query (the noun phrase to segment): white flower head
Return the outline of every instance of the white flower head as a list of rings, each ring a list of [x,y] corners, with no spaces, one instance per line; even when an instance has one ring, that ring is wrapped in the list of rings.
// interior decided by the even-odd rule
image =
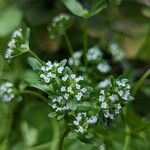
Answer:
[[[0,84],[0,99],[5,102],[10,102],[15,96],[13,84],[10,82],[7,82]]]
[[[100,49],[96,46],[93,47],[88,50],[87,56],[87,60],[90,61],[94,61],[98,59],[98,58],[102,56],[102,54],[100,50]]]
[[[27,34],[25,38],[22,32],[22,30],[20,27],[18,30],[14,31],[12,35],[11,36],[10,40],[7,45],[7,48],[5,54],[5,58],[9,60],[16,56],[20,54],[28,51],[29,49],[29,45],[28,36]],[[28,29],[27,32],[28,34]]]
[[[110,65],[106,62],[101,62],[103,63],[99,63],[97,67],[98,70],[102,73],[108,73],[111,69]]]

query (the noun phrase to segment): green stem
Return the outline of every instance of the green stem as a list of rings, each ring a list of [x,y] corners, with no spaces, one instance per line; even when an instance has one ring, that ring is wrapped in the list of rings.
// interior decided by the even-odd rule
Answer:
[[[128,150],[129,148],[131,138],[130,135],[130,128],[126,122],[125,127],[126,132],[124,133],[126,133],[125,142],[123,148],[123,150]],[[126,118],[127,114],[128,108],[126,105],[124,112],[124,115]]]
[[[67,34],[65,32],[64,35],[68,48],[69,51],[71,56],[73,56],[73,52],[74,54],[72,46]]]
[[[42,64],[44,64],[44,63],[33,51],[29,50],[29,53],[34,57]]]
[[[52,123],[53,131],[55,131],[53,137],[53,141],[52,142],[50,148],[52,150],[54,150],[58,149],[58,142],[59,140],[54,140],[55,139],[57,139],[59,136],[59,128],[58,124],[56,120],[52,120]]]
[[[0,79],[2,77],[3,73],[3,68],[4,62],[2,56],[0,54],[0,61],[1,59],[0,68]]]
[[[63,145],[65,137],[67,136],[70,131],[70,128],[69,130],[67,126],[60,140],[59,145],[59,150],[63,150]]]
[[[147,79],[150,74],[150,69],[148,69],[140,79],[140,80],[137,81],[133,89],[132,94],[133,96],[136,95],[137,92],[143,83],[146,79],[146,77]]]
[[[86,70],[87,70],[87,58],[86,54],[87,56],[88,42],[87,30],[88,28],[88,19],[85,19],[84,22],[84,27],[83,31],[84,29],[83,38],[83,42],[84,56],[84,62]]]
[[[48,103],[48,99],[46,98],[42,95],[41,94],[34,91],[26,90],[25,90],[21,93],[34,95],[40,98],[46,103]]]

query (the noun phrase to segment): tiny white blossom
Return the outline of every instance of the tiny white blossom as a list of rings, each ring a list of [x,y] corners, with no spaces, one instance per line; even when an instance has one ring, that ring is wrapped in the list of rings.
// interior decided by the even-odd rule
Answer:
[[[79,101],[80,101],[83,95],[80,91],[76,96],[75,94],[75,96],[78,102]]]
[[[62,73],[62,72],[64,68],[65,67],[59,67],[58,69],[58,73]]]
[[[108,73],[111,69],[110,65],[106,62],[101,62],[103,63],[99,63],[97,67],[98,70],[103,73]]]
[[[61,92],[62,92],[66,91],[66,87],[62,86],[61,88]]]
[[[69,98],[69,94],[65,94],[64,97],[66,100]]]
[[[12,100],[15,96],[13,89],[13,84],[10,82],[6,82],[2,84],[0,84],[0,99],[5,102],[8,102]]]
[[[88,123],[91,124],[95,124],[97,122],[98,118],[95,116],[91,116],[93,117],[89,118]]]
[[[63,82],[64,81],[67,81],[68,77],[67,73],[66,75],[62,77]]]
[[[101,104],[101,108],[105,109],[108,108],[108,104],[106,102],[102,102]]]
[[[106,88],[109,84],[110,86],[110,79],[106,79],[102,81],[101,81],[98,86],[98,87],[102,88]]]
[[[102,54],[100,50],[97,46],[95,46],[91,48],[88,50],[87,57],[88,62],[89,61],[92,61],[97,60],[100,56],[101,58]]]

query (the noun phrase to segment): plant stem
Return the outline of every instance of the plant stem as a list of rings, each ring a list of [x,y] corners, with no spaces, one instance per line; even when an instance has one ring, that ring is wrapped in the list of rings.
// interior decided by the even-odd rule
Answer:
[[[59,145],[59,150],[63,150],[63,145],[65,137],[67,136],[70,131],[67,126],[60,140]]]
[[[127,150],[130,148],[128,148],[130,144],[131,137],[130,136],[130,129],[127,123],[126,122],[125,127],[126,133],[125,131],[126,134],[125,141],[124,145],[123,150]],[[124,114],[124,116],[128,116],[127,115],[128,108],[127,110],[128,107],[125,107]]]
[[[44,63],[33,51],[29,50],[29,53],[34,57],[42,64],[44,64]]]
[[[48,99],[47,99],[42,95],[41,94],[34,91],[26,90],[25,90],[21,93],[34,95],[40,98],[46,103],[48,103]]]
[[[133,89],[132,94],[133,96],[136,95],[137,92],[145,80],[150,74],[150,69],[148,69],[144,74],[136,83]]]
[[[58,123],[55,119],[53,120],[52,121],[52,125],[54,133],[53,138],[52,144],[51,142],[50,148],[51,150],[55,150],[58,149],[58,144],[59,140],[53,140],[55,139],[57,139],[58,138],[60,134],[59,133],[59,128]]]
[[[3,72],[3,68],[4,62],[2,56],[0,54],[0,61],[1,59],[0,68],[0,79],[2,76]]]
[[[87,59],[86,55],[87,55],[88,41],[87,31],[88,27],[88,21],[87,17],[84,21],[84,27],[83,31],[84,29],[83,38],[83,42],[84,56],[84,62],[86,70],[87,72]]]
[[[73,49],[70,41],[67,34],[65,32],[64,35],[68,48],[70,55],[73,56]]]

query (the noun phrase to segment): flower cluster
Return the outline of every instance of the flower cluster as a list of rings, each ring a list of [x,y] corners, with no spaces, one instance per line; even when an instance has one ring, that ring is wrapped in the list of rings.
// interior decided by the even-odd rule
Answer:
[[[50,36],[52,39],[60,35],[64,34],[65,30],[70,26],[71,20],[70,16],[64,13],[61,13],[61,14],[53,18],[53,20],[51,26],[50,25],[49,29]]]
[[[104,118],[113,120],[115,116],[115,115],[119,114],[121,110],[123,105],[129,102],[132,98],[131,94],[130,93],[130,88],[131,88],[127,79],[117,79],[113,81],[112,80],[110,85],[109,83],[109,87],[104,89],[100,90],[99,98],[100,106],[102,112],[104,116]]]
[[[88,49],[86,57],[87,57],[88,64],[93,64],[91,65],[96,66],[96,69],[101,73],[107,73],[111,71],[111,67],[107,61],[103,58],[103,54],[99,48],[97,47],[99,46],[96,46],[92,47]],[[69,65],[71,66],[75,65],[73,66],[77,66],[82,65],[81,58],[82,60],[83,52],[81,51],[77,51],[77,53],[76,51],[70,59],[69,57]]]
[[[10,82],[6,82],[1,84],[0,85],[0,99],[5,102],[9,102],[10,101],[15,97],[13,84]]]
[[[111,66],[105,61],[104,62],[100,62],[97,67],[98,70],[102,73],[107,73],[111,70]]]
[[[119,62],[123,60],[125,56],[125,55],[122,49],[118,47],[118,45],[114,43],[111,43],[109,47],[109,50],[113,57],[113,60],[117,62]]]
[[[102,53],[98,47],[97,46],[93,46],[95,47],[92,47],[88,50],[87,55],[87,60],[90,61],[95,61],[101,58],[102,57]]]
[[[74,66],[72,65],[77,66],[79,66],[81,63],[82,51],[78,51],[74,53],[72,57],[69,58],[68,62],[70,66]]]
[[[71,106],[71,101],[73,102],[74,100],[74,104],[77,102],[81,101],[81,100],[84,96],[87,91],[87,89],[80,83],[83,81],[83,77],[80,76],[78,77],[77,78],[75,74],[71,74],[71,75],[66,74],[61,78],[62,86],[60,88],[59,93],[60,91],[59,96],[55,96],[52,100],[51,106],[53,110],[54,109],[57,113],[59,110],[59,112],[67,110],[71,110],[74,109],[72,105]]]
[[[14,31],[9,42],[8,43],[8,48],[6,50],[5,57],[6,59],[10,59],[21,53],[27,52],[29,49],[29,45],[28,40],[27,38],[29,37],[24,37],[23,33],[21,28],[17,29],[19,30]],[[27,34],[26,36],[28,36]]]
[[[41,70],[40,68],[41,72],[40,77],[41,78],[43,79],[45,83],[50,83],[52,79],[53,79],[57,78],[55,77],[62,74],[64,70],[64,66],[60,65],[62,64],[56,63],[56,62],[52,64],[51,60],[50,62],[49,60],[45,65],[41,66]]]
[[[41,66],[40,71],[40,77],[45,83],[46,84],[50,85],[48,84],[56,85],[57,83],[57,81],[59,80],[59,84],[55,90],[55,95],[51,97],[50,107],[56,112],[62,112],[68,110],[74,109],[70,103],[70,101],[79,102],[84,96],[87,91],[87,90],[82,83],[84,79],[82,76],[76,76],[76,75],[72,73],[68,73],[66,70],[65,63],[55,63],[57,62],[52,63],[51,61],[48,61],[45,65]],[[56,77],[58,79],[56,81]]]
[[[89,117],[86,112],[81,112],[76,115],[78,116],[76,116],[74,121],[73,122],[73,123],[75,127],[75,131],[80,134],[86,133],[89,127],[89,125],[91,125],[97,123],[98,119],[98,117],[97,116],[93,116]]]
[[[98,87],[100,88],[104,88],[108,87],[111,83],[111,81],[108,77],[107,79],[102,80],[104,81],[99,82]]]

